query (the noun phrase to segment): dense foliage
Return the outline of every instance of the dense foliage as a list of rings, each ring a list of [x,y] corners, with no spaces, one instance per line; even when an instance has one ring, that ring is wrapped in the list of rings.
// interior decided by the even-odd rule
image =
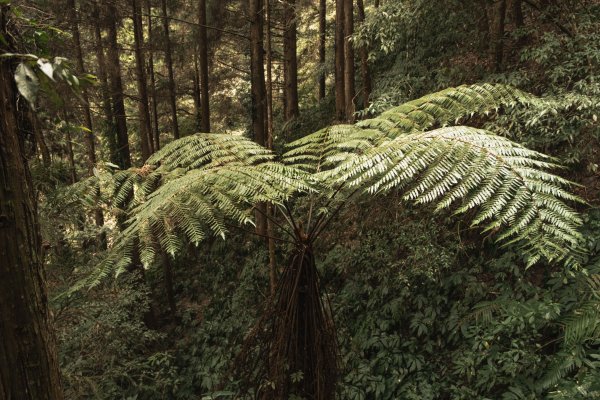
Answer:
[[[188,16],[198,14],[198,5],[183,1],[147,3],[146,11],[128,11],[134,2],[116,1],[96,15],[97,1],[77,1],[81,62],[95,75],[69,73],[79,55],[72,47],[74,20],[55,15],[59,0],[16,3],[15,23],[23,34],[23,54],[17,56],[15,80],[22,96],[38,110],[36,122],[43,126],[28,153],[38,206],[65,397],[71,399],[217,399],[263,397],[285,382],[289,399],[301,399],[310,378],[289,366],[284,380],[268,371],[276,351],[262,343],[268,332],[283,329],[268,317],[276,295],[272,273],[284,275],[301,245],[314,251],[322,313],[336,325],[338,398],[351,400],[434,399],[583,399],[600,397],[600,214],[597,210],[600,160],[600,2],[592,0],[568,1],[365,1],[364,19],[358,18],[350,41],[356,50],[356,122],[339,125],[334,110],[337,90],[315,99],[317,80],[325,75],[327,87],[333,86],[335,6],[327,1],[327,56],[323,64],[316,54],[318,2],[295,1],[300,114],[292,117],[277,96],[287,97],[284,42],[275,32],[284,31],[285,2],[273,6],[273,143],[255,143],[255,109],[244,1],[208,1],[209,53],[213,133],[192,134],[201,129],[198,25]],[[123,109],[132,138],[149,134],[152,154],[146,157],[143,140],[132,140],[130,166],[122,163],[111,72],[101,70],[96,48],[110,56],[110,19],[113,6],[123,74]],[[151,77],[148,128],[138,111],[136,55],[124,49],[137,47],[135,13],[142,15],[142,50],[155,59],[143,67]],[[86,141],[92,132],[83,120],[81,106],[88,103],[99,159],[90,163]],[[261,219],[255,208],[278,223],[252,236]],[[368,65],[373,86],[367,103],[361,96],[367,86],[361,65]],[[504,4],[501,33],[498,37],[495,17],[498,4]],[[171,137],[177,122],[170,110],[179,115],[179,139]],[[178,84],[171,88],[168,69],[173,69]],[[164,19],[171,22],[170,38],[162,29]],[[77,96],[66,90],[82,85]]]

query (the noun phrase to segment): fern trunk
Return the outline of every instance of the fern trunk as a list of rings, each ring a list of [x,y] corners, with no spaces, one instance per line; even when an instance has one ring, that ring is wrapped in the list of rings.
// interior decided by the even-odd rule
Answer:
[[[280,279],[275,299],[269,359],[268,380],[274,384],[272,388],[262,395],[263,399],[288,399],[293,395],[308,399],[327,400],[335,398],[338,364],[338,353],[335,329],[328,303],[324,302],[321,294],[319,278],[312,249],[309,244],[302,244],[296,250],[289,265],[283,273]]]

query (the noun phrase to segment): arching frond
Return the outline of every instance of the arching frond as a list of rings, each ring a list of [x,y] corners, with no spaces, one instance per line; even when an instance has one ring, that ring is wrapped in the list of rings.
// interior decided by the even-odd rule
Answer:
[[[374,118],[361,121],[354,125],[338,125],[329,127],[288,144],[289,151],[282,156],[285,163],[300,166],[307,171],[316,172],[332,167],[352,156],[360,153],[366,149],[380,144],[384,141],[399,135],[425,131],[435,126],[440,127],[477,114],[484,114],[504,106],[512,107],[517,104],[546,104],[546,101],[509,86],[497,84],[483,84],[479,85],[465,85],[436,92],[393,108]]]
[[[150,157],[145,164],[154,165],[160,164],[170,170],[181,168],[187,169],[212,168],[224,165],[251,165],[274,160],[274,154],[250,139],[237,135],[209,133],[199,133],[194,135],[187,136],[170,143]]]
[[[377,117],[351,125],[333,126],[293,142],[283,157],[284,162],[313,173],[313,178],[325,187],[344,185],[348,187],[365,187],[368,193],[373,194],[399,189],[404,191],[404,199],[424,203],[437,203],[437,210],[453,207],[458,214],[477,209],[473,224],[484,224],[487,231],[499,231],[497,239],[506,243],[517,242],[525,244],[530,263],[534,263],[540,256],[550,259],[566,256],[577,244],[580,236],[577,230],[582,221],[565,202],[580,200],[566,191],[571,183],[547,171],[556,167],[551,159],[484,130],[463,126],[446,126],[467,117],[518,104],[545,105],[546,101],[505,85],[482,84],[452,88],[428,95],[389,110]]]
[[[208,169],[194,169],[168,181],[148,196],[146,200],[132,210],[127,229],[121,234],[121,241],[127,242],[139,238],[143,262],[149,266],[158,250],[173,254],[177,253],[182,246],[181,239],[197,244],[209,235],[226,236],[230,224],[240,225],[252,224],[252,207],[259,202],[281,203],[297,192],[310,190],[305,173],[299,170],[276,163],[269,162],[256,165],[232,165]]]
[[[403,199],[421,203],[435,203],[438,210],[453,207],[458,214],[474,209],[479,209],[473,221],[474,225],[483,223],[487,230],[502,230],[497,239],[507,242],[519,241],[525,244],[533,263],[541,256],[552,259],[562,256],[579,242],[578,228],[581,223],[580,217],[563,202],[579,200],[567,191],[570,182],[546,171],[555,166],[548,157],[483,130],[461,126],[436,129],[428,132],[403,135],[387,141],[339,164],[336,168],[324,173],[329,179],[352,186],[363,186],[368,193],[374,194],[395,189],[404,190]]]

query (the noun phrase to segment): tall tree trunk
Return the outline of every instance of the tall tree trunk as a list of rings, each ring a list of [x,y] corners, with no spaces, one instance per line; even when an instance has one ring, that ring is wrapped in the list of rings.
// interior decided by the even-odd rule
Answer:
[[[88,173],[91,177],[93,173],[93,169],[96,163],[95,142],[94,133],[88,95],[86,88],[82,90],[83,107],[84,121],[84,125],[87,130],[85,135],[87,152],[87,157]],[[71,13],[70,17],[71,21],[71,29],[73,37],[73,43],[76,53],[77,66],[80,73],[85,73],[85,69],[82,50],[78,20],[78,16],[76,8],[75,0],[68,0],[67,7]]]
[[[37,146],[39,149],[40,154],[42,158],[42,162],[45,167],[49,167],[51,162],[51,158],[49,149],[47,145],[37,116],[34,112],[30,111],[28,117],[30,118]]]
[[[368,57],[369,51],[368,46],[364,45],[359,48],[361,64],[361,74],[362,86],[361,90],[362,98],[362,105],[363,109],[369,108],[369,101],[372,88],[371,76],[369,68]],[[357,5],[358,17],[360,24],[364,23],[365,19],[365,13],[364,4],[363,0],[357,0]]]
[[[151,138],[152,129],[150,119],[150,113],[148,103],[147,83],[145,71],[145,60],[143,46],[143,30],[140,0],[131,0],[133,25],[134,29],[134,48],[136,63],[136,78],[137,82],[139,99],[138,103],[139,121],[139,132],[142,157],[143,163],[149,158],[153,151],[153,146]]]
[[[162,17],[165,36],[165,62],[167,67],[168,77],[169,100],[171,109],[172,128],[174,137],[176,140],[180,137],[178,124],[177,113],[176,90],[173,68],[172,55],[172,49],[170,37],[169,18],[167,10],[167,0],[161,0]]]
[[[522,7],[522,0],[512,0],[511,4],[511,8],[512,18],[514,22],[516,28],[519,29],[523,27],[524,25],[524,19]]]
[[[273,149],[273,99],[272,76],[272,59],[271,36],[271,0],[265,0],[266,38],[265,50],[266,64],[266,101],[267,123],[267,148]],[[277,276],[276,265],[274,231],[273,222],[269,219],[266,220],[267,225],[266,229],[269,259],[269,271],[270,293],[274,297],[276,289],[276,274]],[[274,218],[274,214],[275,208],[271,205],[267,205],[266,212],[270,218]]]
[[[195,127],[200,133],[201,129],[201,122],[202,118],[201,105],[200,74],[198,63],[198,45],[194,49],[193,65],[194,63],[193,83],[192,98],[193,96],[194,106]]]
[[[73,149],[73,145],[71,131],[71,125],[69,121],[69,116],[65,106],[63,109],[63,117],[65,125],[65,131],[66,145],[67,155],[69,163],[69,167],[71,178],[71,184],[75,184],[78,180],[76,170],[75,159]]]
[[[286,122],[299,116],[298,98],[297,65],[297,41],[296,4],[296,0],[285,0],[283,5],[284,7],[284,30],[283,34],[284,78],[284,114]]]
[[[4,58],[0,60],[0,156],[0,260],[0,381],[0,398],[19,400],[63,400],[55,343],[49,319],[48,302],[42,256],[41,239],[31,178],[24,154],[23,136],[20,132],[17,111],[22,105],[18,107],[12,60]],[[6,24],[10,13],[9,7],[2,5],[0,9],[0,32],[5,39],[4,43],[0,42],[0,52],[17,52],[7,43],[13,36],[14,32],[8,33]]]
[[[254,140],[265,147],[267,143],[266,126],[266,93],[264,73],[263,21],[263,4],[262,0],[248,0],[248,11],[250,22],[251,88],[251,117]],[[256,232],[261,235],[266,235],[266,220],[264,216],[266,213],[266,208],[265,204],[257,205],[258,211],[256,214]]]
[[[116,123],[117,139],[117,155],[119,167],[125,169],[131,167],[131,160],[124,102],[123,88],[119,56],[119,51],[117,39],[117,11],[114,3],[109,3],[106,7],[108,14],[108,51],[107,55],[108,59],[108,72],[111,90],[113,109],[113,114]]]
[[[354,50],[351,38],[354,32],[353,0],[345,0],[344,9],[344,76],[345,107],[346,121],[353,122],[355,109],[354,101],[355,93],[355,80],[354,57]]]
[[[207,21],[206,14],[206,0],[199,0],[199,58],[198,62],[199,66],[199,75],[201,99],[200,103],[201,109],[201,132],[210,132],[210,116],[209,83],[208,60],[208,48],[207,29],[206,25]]]
[[[94,24],[95,49],[97,64],[97,73],[100,83],[100,88],[102,99],[102,105],[104,117],[104,133],[108,145],[109,153],[109,159],[113,164],[118,164],[118,148],[116,134],[116,127],[112,107],[108,77],[106,59],[104,53],[104,49],[100,24],[100,12],[97,2],[93,3],[92,17]]]
[[[321,72],[318,78],[318,99],[321,100],[325,98],[326,92],[326,76],[325,72],[326,54],[326,0],[319,0],[319,67]]]
[[[491,46],[490,44],[490,57],[493,68],[496,71],[501,71],[502,66],[504,51],[505,15],[506,17],[506,0],[492,0],[490,7],[491,22],[490,27],[491,30],[490,35]]]
[[[157,151],[160,149],[160,133],[158,121],[158,115],[157,98],[155,77],[154,68],[154,50],[151,44],[153,33],[152,17],[151,0],[146,0],[147,19],[148,39],[149,46],[148,47],[148,74],[150,78],[150,86],[152,102],[152,118],[154,129],[154,133],[153,137],[154,141],[154,150]]]
[[[339,121],[346,121],[346,116],[345,82],[345,43],[344,36],[345,32],[344,25],[344,10],[346,0],[336,0],[336,11],[335,42],[335,99],[336,119]]]
[[[263,0],[248,0],[250,23],[251,68],[251,83],[252,113],[251,117],[254,140],[261,145],[266,145],[266,135],[265,131],[266,113],[266,92],[264,74],[264,59],[263,36]]]

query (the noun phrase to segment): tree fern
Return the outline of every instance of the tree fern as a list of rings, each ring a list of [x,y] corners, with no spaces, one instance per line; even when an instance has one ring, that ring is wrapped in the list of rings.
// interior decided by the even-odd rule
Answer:
[[[320,299],[318,276],[314,262],[313,243],[344,204],[395,190],[401,200],[435,204],[437,210],[452,209],[457,214],[471,213],[473,225],[479,225],[503,243],[520,243],[531,264],[542,258],[554,260],[570,255],[580,242],[580,218],[566,203],[579,200],[567,190],[572,185],[566,180],[548,172],[556,167],[552,159],[485,130],[450,124],[506,106],[543,104],[541,100],[509,87],[498,85],[474,85],[449,89],[409,102],[385,112],[378,117],[355,124],[329,127],[290,144],[286,153],[279,159],[270,151],[242,137],[218,134],[199,134],[175,141],[151,157],[144,167],[114,174],[115,204],[127,210],[129,216],[115,246],[115,251],[126,255],[121,259],[111,254],[87,283],[94,284],[112,271],[121,271],[131,259],[134,248],[139,248],[141,261],[147,266],[152,265],[159,254],[180,252],[185,242],[198,243],[208,236],[225,236],[232,225],[252,224],[254,204],[267,202],[277,206],[289,229],[274,221],[295,243],[293,261],[281,278],[272,308],[268,307],[261,324],[269,324],[270,328],[256,330],[277,332],[277,338],[267,345],[273,367],[265,371],[278,398],[287,398],[293,393],[321,400],[332,398],[336,386],[319,377],[336,378],[335,334],[326,303]],[[304,373],[302,382],[291,381],[283,366]],[[300,203],[308,207],[307,217],[294,216],[294,206]],[[299,295],[297,283],[312,288],[310,294]],[[320,360],[316,365],[306,360]]]

